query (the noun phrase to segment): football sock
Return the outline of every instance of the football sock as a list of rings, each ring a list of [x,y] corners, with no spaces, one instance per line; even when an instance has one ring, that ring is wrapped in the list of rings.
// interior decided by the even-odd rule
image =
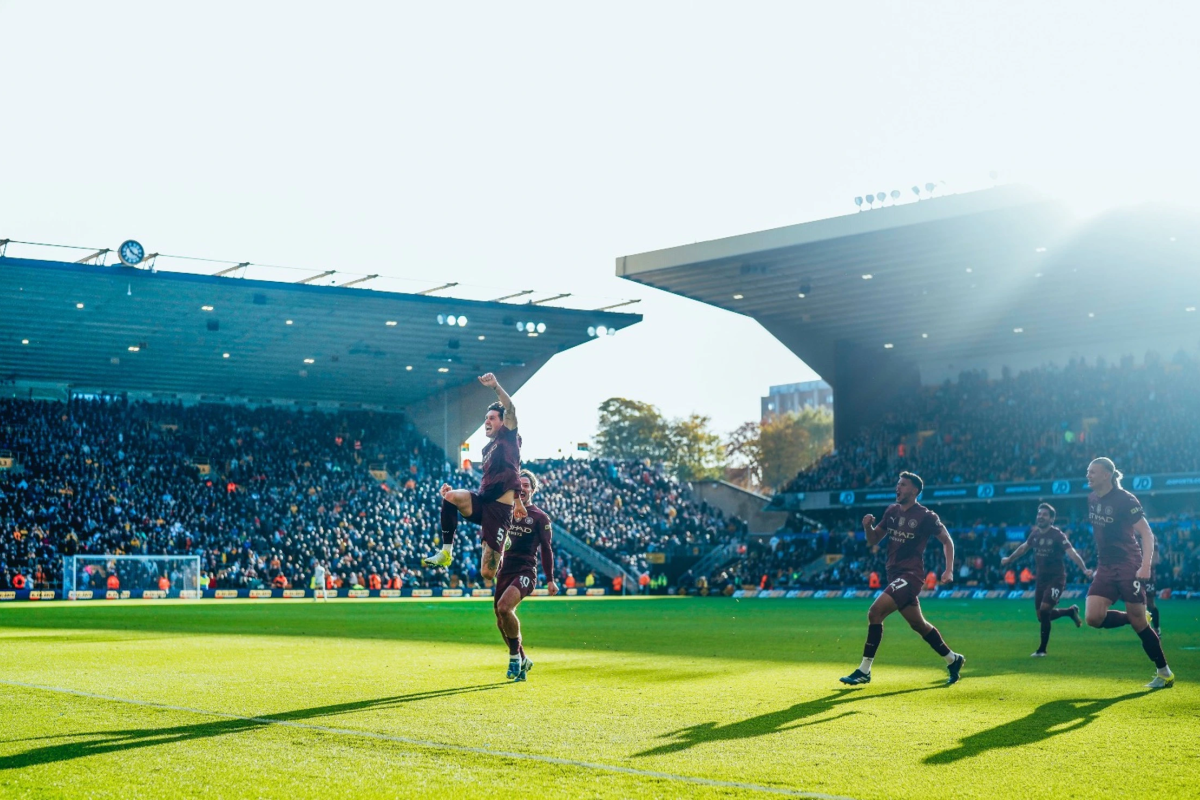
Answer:
[[[448,501],[443,499],[441,510],[441,536],[444,550],[452,546],[456,533],[459,515],[458,508]]]
[[[521,642],[520,637],[511,637],[505,636],[509,649],[510,658],[515,659],[519,658],[520,654],[520,644]]]
[[[1156,633],[1160,633],[1161,613],[1159,607],[1156,606],[1152,611],[1151,623]]]
[[[1167,662],[1161,646],[1161,642],[1156,632],[1148,626],[1138,633],[1142,643],[1143,648],[1147,655],[1155,664],[1157,668],[1161,670],[1167,668]]]
[[[868,672],[870,666],[868,660],[872,660],[875,656],[883,635],[883,626],[880,622],[879,624],[869,624],[867,637],[863,652],[864,663],[868,663]]]
[[[1051,622],[1052,618],[1049,613],[1040,614],[1041,620],[1040,631],[1041,637],[1040,644],[1038,648],[1038,652],[1045,652],[1051,632]]]
[[[1071,617],[1071,609],[1052,609],[1049,613],[1050,620],[1053,620],[1064,617]]]
[[[937,628],[931,626],[930,631],[922,637],[935,652],[947,659],[947,664],[953,663],[955,655],[946,644]]]
[[[869,674],[871,670],[871,666],[873,661],[873,658],[864,657],[859,667],[859,671],[865,674]]]
[[[1172,677],[1172,672],[1168,665],[1158,669],[1156,673],[1165,678],[1169,678]]]
[[[1117,628],[1129,624],[1129,618],[1126,612],[1115,610],[1109,610],[1101,626],[1103,628]]]

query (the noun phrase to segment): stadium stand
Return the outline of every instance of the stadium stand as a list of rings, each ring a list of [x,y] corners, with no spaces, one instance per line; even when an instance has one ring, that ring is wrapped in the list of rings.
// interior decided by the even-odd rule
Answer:
[[[1127,474],[1185,472],[1200,470],[1200,430],[1195,423],[1200,384],[1200,360],[1181,351],[1167,362],[1149,353],[1143,366],[1135,366],[1131,357],[1116,365],[1071,361],[1063,370],[1050,367],[989,380],[986,373],[964,373],[957,382],[923,388],[885,418],[798,476],[784,488],[784,492],[890,485],[901,470],[918,471],[929,485],[984,481],[1019,481],[1054,475],[1082,475],[1090,459],[1100,452],[1110,456]]]
[[[634,462],[553,460],[528,465],[542,476],[545,485],[540,502],[552,517],[593,547],[607,553],[638,576],[648,570],[645,553],[664,552],[691,545],[700,545],[707,549],[745,532],[745,522],[725,516],[721,511],[693,497],[690,487],[667,473],[663,466]]]
[[[16,453],[17,469],[0,471],[0,588],[9,588],[18,574],[42,588],[59,587],[62,554],[200,554],[212,588],[308,587],[313,557],[325,561],[342,587],[368,586],[372,575],[407,586],[483,586],[477,571],[479,545],[469,522],[456,550],[456,564],[449,574],[417,567],[437,527],[440,482],[473,486],[477,477],[447,466],[443,453],[401,415],[372,412],[326,412],[211,404],[187,406],[108,399],[54,401],[0,400],[0,449]],[[646,571],[645,552],[689,544],[712,545],[744,530],[744,524],[690,498],[689,489],[659,468],[636,463],[554,461],[529,465],[545,479],[538,500],[561,526],[638,575]],[[573,569],[570,556],[557,547],[556,570],[561,583]]]
[[[62,553],[202,553],[214,587],[257,587],[280,581],[306,588],[313,557],[328,561],[344,585],[366,584],[372,573],[418,585],[429,576],[413,569],[436,524],[436,488],[446,469],[442,455],[398,415],[362,413],[331,414],[215,405],[186,406],[110,400],[76,400],[69,403],[0,400],[0,429],[5,447],[16,454],[22,469],[0,477],[0,525],[4,529],[1,572],[6,585],[17,574],[42,574],[47,584],[58,584]],[[465,537],[462,564],[474,564],[471,537]],[[370,466],[383,466],[388,476],[381,482],[372,475]]]

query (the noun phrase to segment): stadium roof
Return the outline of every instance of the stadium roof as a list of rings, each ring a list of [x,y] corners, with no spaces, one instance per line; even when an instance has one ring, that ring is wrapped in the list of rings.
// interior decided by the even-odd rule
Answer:
[[[485,371],[513,375],[512,391],[554,354],[589,341],[589,326],[618,330],[641,320],[640,315],[377,291],[16,258],[0,258],[0,380],[62,382],[80,390],[143,391],[259,399],[365,404],[404,409],[441,393],[476,388],[475,377]],[[467,326],[439,324],[439,315],[467,318]],[[531,333],[517,330],[517,322],[546,326]]]
[[[1200,239],[1196,216],[1171,209],[1144,207],[1120,210],[1093,220],[1077,221],[1062,204],[1023,187],[1004,187],[907,203],[814,222],[617,258],[618,276],[753,317],[824,377],[833,378],[836,346],[845,343],[916,363],[926,380],[1023,352],[1032,359],[1099,354],[1090,346],[1110,341],[1115,347],[1159,339],[1194,344],[1200,332],[1200,298],[1195,268],[1200,261]]]

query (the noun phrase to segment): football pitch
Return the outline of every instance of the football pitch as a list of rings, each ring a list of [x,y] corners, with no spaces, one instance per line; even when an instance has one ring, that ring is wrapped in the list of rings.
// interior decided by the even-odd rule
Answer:
[[[1163,601],[1164,647],[1179,680],[1173,690],[1143,690],[1154,671],[1132,630],[1077,630],[1069,620],[1056,621],[1047,659],[1030,659],[1039,635],[1031,602],[927,600],[926,615],[967,659],[962,683],[947,689],[943,662],[897,615],[889,619],[870,686],[848,689],[836,681],[857,666],[865,633],[866,600],[536,599],[520,607],[532,670],[525,684],[504,681],[507,656],[488,601],[274,601],[11,604],[0,607],[0,797],[474,797],[503,794],[538,797],[729,797],[962,798],[1200,797],[1200,602]]]

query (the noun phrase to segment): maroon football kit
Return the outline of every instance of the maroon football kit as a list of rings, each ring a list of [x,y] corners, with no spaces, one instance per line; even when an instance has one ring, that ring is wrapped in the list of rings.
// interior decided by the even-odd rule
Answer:
[[[1144,517],[1144,510],[1135,496],[1122,488],[1114,488],[1102,497],[1093,492],[1088,496],[1089,520],[1092,525],[1097,551],[1097,568],[1087,595],[1101,596],[1113,602],[1122,599],[1125,603],[1146,604],[1146,583],[1136,577],[1143,555],[1139,538],[1133,526]]]
[[[526,504],[527,516],[512,521],[508,528],[503,559],[496,583],[494,601],[498,602],[509,586],[515,586],[523,599],[531,594],[536,585],[537,572],[536,568],[539,549],[543,572],[549,581],[553,575],[552,524],[548,515],[535,505]]]
[[[928,542],[942,527],[939,517],[935,512],[918,503],[905,510],[900,504],[891,504],[884,513],[880,526],[885,529],[888,539],[888,553],[886,571],[889,582],[884,592],[892,596],[899,610],[919,602],[919,595],[925,580],[924,553]]]
[[[1039,608],[1044,604],[1052,607],[1058,604],[1066,584],[1066,572],[1063,560],[1071,546],[1066,534],[1056,526],[1049,526],[1046,530],[1034,525],[1028,534],[1027,541],[1035,556],[1036,566],[1035,607]]]
[[[472,501],[472,514],[466,519],[481,526],[481,539],[495,551],[504,551],[503,534],[512,521],[513,505],[499,502],[498,498],[510,491],[519,492],[520,450],[521,439],[516,431],[502,426],[500,431],[483,449],[483,475],[479,491],[470,493]]]

